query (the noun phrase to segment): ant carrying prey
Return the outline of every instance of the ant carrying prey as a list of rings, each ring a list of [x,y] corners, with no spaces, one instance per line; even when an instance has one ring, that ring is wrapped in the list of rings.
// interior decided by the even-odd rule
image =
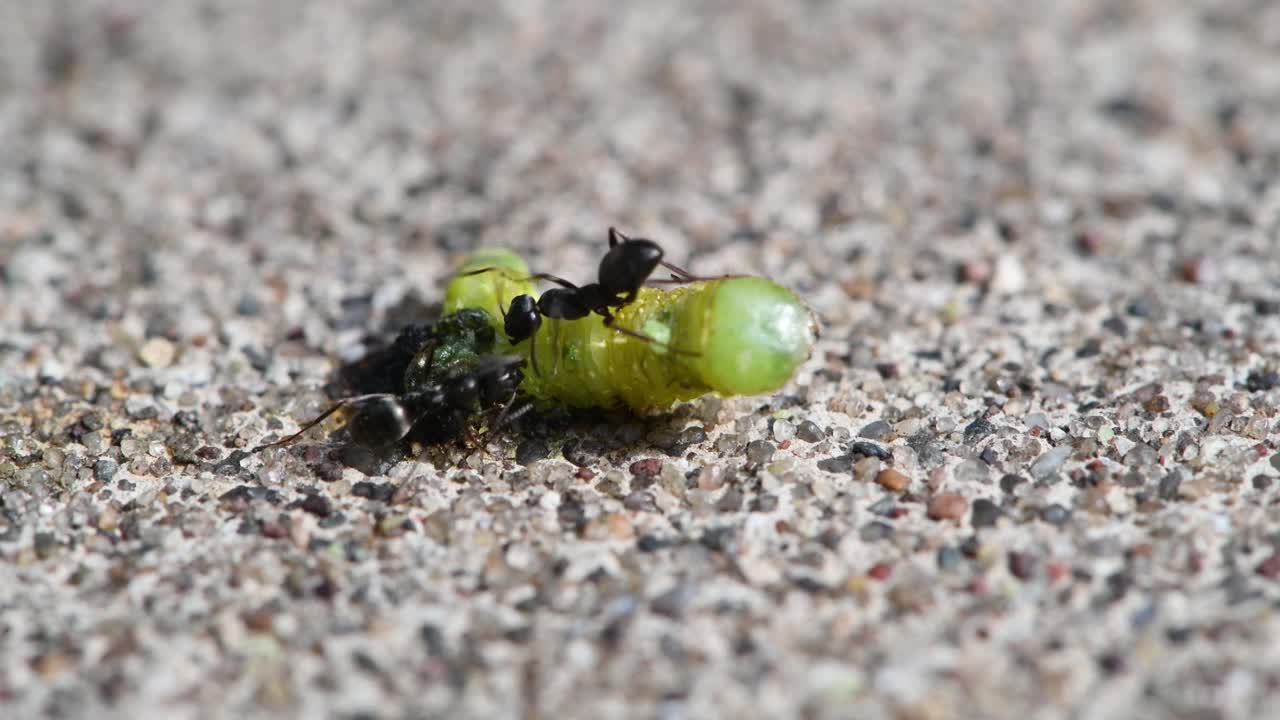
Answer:
[[[488,411],[499,410],[494,427],[518,416],[530,409],[527,405],[512,412],[517,390],[523,377],[524,358],[517,356],[495,356],[483,357],[474,368],[438,381],[411,388],[402,393],[372,393],[343,399],[284,439],[257,447],[254,452],[290,444],[331,415],[345,407],[356,408],[349,425],[352,440],[357,444],[374,449],[387,447],[404,439],[426,422],[434,423],[427,434],[442,440],[457,434],[473,416]]]
[[[701,279],[663,260],[663,249],[652,240],[627,236],[611,226],[608,232],[609,250],[600,262],[596,282],[580,286],[550,273],[536,273],[529,276],[528,280],[544,280],[561,285],[543,293],[535,300],[529,293],[514,296],[504,313],[503,329],[512,345],[533,338],[541,326],[544,317],[559,320],[579,320],[593,313],[602,316],[604,325],[631,337],[665,346],[662,342],[640,332],[616,325],[614,311],[635,301],[640,289],[659,266],[668,268],[675,282],[691,282]],[[463,277],[491,272],[499,268],[486,267],[462,273]],[[678,354],[692,354],[669,348],[671,352]],[[538,372],[534,353],[533,371]]]

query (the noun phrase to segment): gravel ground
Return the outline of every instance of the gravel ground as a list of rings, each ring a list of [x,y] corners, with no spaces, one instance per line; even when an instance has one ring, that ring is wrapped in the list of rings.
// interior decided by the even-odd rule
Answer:
[[[0,0],[0,716],[24,717],[500,717],[1113,718],[1280,718],[1280,527],[1280,250],[1280,5],[1266,0],[991,2],[538,2]],[[675,261],[699,271],[767,274],[797,290],[821,317],[824,334],[812,361],[775,397],[700,400],[654,418],[543,416],[499,435],[485,451],[452,445],[372,468],[322,437],[256,456],[246,450],[312,416],[332,396],[334,371],[439,303],[445,278],[466,250],[494,244],[524,252],[535,267],[588,280],[610,224],[659,240]]]

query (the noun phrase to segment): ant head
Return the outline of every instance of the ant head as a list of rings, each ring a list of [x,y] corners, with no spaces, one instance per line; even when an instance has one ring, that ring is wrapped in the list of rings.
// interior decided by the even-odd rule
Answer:
[[[521,356],[504,356],[493,359],[477,373],[480,399],[486,404],[502,401],[514,394],[523,378],[522,368],[525,362]]]
[[[446,380],[444,388],[447,403],[453,408],[458,409],[470,408],[475,406],[479,399],[479,388],[475,375],[463,375]]]
[[[504,318],[504,330],[513,345],[533,336],[541,324],[541,316],[537,308],[536,302],[532,296],[526,294],[517,296],[512,301],[510,307]]]
[[[598,281],[608,293],[617,295],[631,292],[641,287],[663,259],[663,251],[658,244],[648,239],[623,237],[624,241],[613,245],[600,263]]]

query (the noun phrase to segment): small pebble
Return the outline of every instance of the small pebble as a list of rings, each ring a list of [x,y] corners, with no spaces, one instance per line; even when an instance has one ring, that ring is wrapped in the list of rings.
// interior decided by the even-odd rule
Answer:
[[[636,478],[651,478],[658,475],[662,466],[662,460],[655,458],[650,458],[632,462],[628,469]]]
[[[882,420],[876,420],[863,427],[859,432],[858,436],[863,438],[875,440],[882,439],[893,433],[893,428],[886,422]]]
[[[936,557],[936,562],[939,569],[945,571],[951,570],[959,566],[963,559],[961,553],[952,545],[945,545],[938,549]]]
[[[1072,448],[1063,446],[1050,449],[1041,455],[1031,466],[1029,470],[1033,478],[1039,481],[1044,481],[1054,477],[1071,454]]]
[[[1008,568],[1011,574],[1020,580],[1029,580],[1034,574],[1038,564],[1034,556],[1029,553],[1015,551],[1008,554]]]
[[[796,428],[796,437],[801,440],[812,443],[818,442],[826,438],[818,424],[808,420],[803,420]]]
[[[894,528],[890,525],[881,521],[874,521],[864,524],[859,531],[859,538],[865,542],[871,543],[889,539],[894,535]]]
[[[776,419],[773,424],[773,434],[774,440],[780,443],[788,441],[796,436],[796,427],[791,423],[782,419]]]
[[[176,348],[170,341],[162,337],[154,337],[147,340],[139,350],[139,356],[143,363],[152,368],[161,369],[169,367],[175,358]]]
[[[1059,504],[1051,504],[1041,509],[1040,514],[1040,519],[1045,522],[1052,525],[1060,526],[1066,523],[1070,519],[1071,511]]]
[[[515,459],[518,464],[527,465],[547,457],[550,453],[550,448],[548,444],[542,440],[530,439],[522,442],[518,445],[515,455]]]
[[[754,464],[759,465],[767,463],[772,457],[775,451],[775,447],[771,442],[764,440],[756,440],[748,443],[746,447],[746,456],[748,461]]]
[[[910,483],[910,478],[901,472],[893,468],[887,468],[880,471],[876,476],[876,483],[890,491],[900,493],[906,490]]]
[[[972,503],[972,512],[970,520],[973,527],[978,528],[994,526],[1000,517],[1004,514],[1002,509],[995,503],[988,499],[984,498],[979,498]]]
[[[963,517],[968,508],[969,503],[963,496],[952,492],[944,492],[936,495],[929,500],[927,507],[927,515],[930,519],[938,521],[945,520],[958,520]]]
[[[996,432],[996,427],[989,421],[983,418],[978,418],[965,427],[964,434],[964,443],[970,445],[975,444],[986,437]]]

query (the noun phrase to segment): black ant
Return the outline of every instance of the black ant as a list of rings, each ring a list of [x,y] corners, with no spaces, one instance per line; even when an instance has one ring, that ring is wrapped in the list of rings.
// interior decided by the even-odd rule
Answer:
[[[597,282],[579,286],[550,273],[532,274],[528,279],[549,281],[561,286],[542,293],[538,300],[527,294],[515,296],[504,314],[504,330],[513,345],[533,337],[541,326],[543,317],[562,320],[577,320],[594,313],[602,316],[604,325],[626,335],[648,342],[661,343],[657,340],[634,330],[615,325],[616,316],[613,312],[635,301],[641,288],[660,264],[671,272],[675,282],[690,282],[701,279],[663,260],[663,250],[656,242],[643,238],[631,238],[611,226],[608,231],[609,250],[600,262]],[[482,268],[464,274],[473,275],[493,271],[495,268]],[[530,352],[537,373],[536,353]],[[678,350],[670,349],[676,354],[689,354]]]
[[[253,452],[287,445],[343,407],[355,407],[356,411],[349,424],[352,440],[359,445],[375,449],[389,446],[402,440],[425,423],[434,423],[427,434],[444,439],[456,434],[473,415],[501,407],[495,426],[524,413],[531,405],[511,412],[519,385],[523,378],[524,358],[517,356],[485,356],[472,369],[451,376],[439,382],[428,383],[402,393],[372,393],[343,399],[289,437],[255,448]]]

